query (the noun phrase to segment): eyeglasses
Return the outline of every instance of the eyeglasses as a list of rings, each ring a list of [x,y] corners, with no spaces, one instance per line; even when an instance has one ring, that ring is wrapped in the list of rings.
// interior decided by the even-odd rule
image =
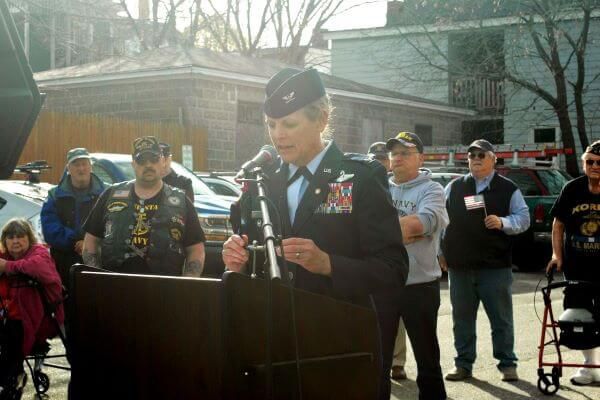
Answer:
[[[149,153],[151,154],[145,153],[135,157],[135,162],[138,164],[142,165],[146,163],[147,162],[149,162],[153,164],[158,162],[159,161],[161,156],[160,155]]]
[[[595,165],[600,167],[600,159],[593,160],[591,159],[587,159],[586,158],[585,163],[587,166],[591,166],[595,164]]]
[[[399,151],[397,152],[391,152],[389,153],[392,158],[398,157],[405,158],[409,157],[413,154],[416,154],[420,152],[416,151]]]
[[[474,153],[469,153],[468,156],[469,159],[474,159],[476,158],[483,159],[486,157],[486,153],[482,152],[478,152]]]

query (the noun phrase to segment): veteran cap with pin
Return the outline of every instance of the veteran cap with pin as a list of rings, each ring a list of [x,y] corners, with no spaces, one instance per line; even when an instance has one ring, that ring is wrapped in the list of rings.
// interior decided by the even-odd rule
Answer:
[[[158,140],[153,136],[146,136],[140,137],[135,139],[133,143],[133,149],[132,154],[134,158],[136,158],[145,153],[149,153],[157,155],[161,155],[162,153]]]

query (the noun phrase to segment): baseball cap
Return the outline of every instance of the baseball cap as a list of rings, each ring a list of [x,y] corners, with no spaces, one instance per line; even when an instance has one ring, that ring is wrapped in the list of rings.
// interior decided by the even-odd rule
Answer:
[[[375,142],[369,147],[368,154],[368,155],[376,159],[381,158],[387,158],[387,154],[388,152],[386,148],[386,143],[384,142]]]
[[[598,140],[594,142],[586,148],[585,153],[590,153],[595,155],[600,156],[600,140]]]
[[[423,153],[424,146],[421,140],[417,134],[410,132],[406,132],[404,131],[399,133],[393,138],[389,139],[386,143],[386,149],[391,150],[396,144],[400,144],[406,147],[415,147],[419,153]]]
[[[162,152],[157,139],[153,136],[146,136],[140,137],[135,139],[133,143],[133,150],[132,154],[134,158],[136,158],[141,155],[145,153],[150,153],[161,156]]]
[[[467,152],[468,151],[469,152],[473,149],[478,149],[478,150],[494,152],[494,148],[492,144],[488,141],[484,139],[479,139],[474,141],[469,145]]]
[[[74,148],[70,150],[69,150],[67,154],[67,164],[69,164],[74,161],[78,159],[91,159],[91,157],[87,149],[85,148]]]

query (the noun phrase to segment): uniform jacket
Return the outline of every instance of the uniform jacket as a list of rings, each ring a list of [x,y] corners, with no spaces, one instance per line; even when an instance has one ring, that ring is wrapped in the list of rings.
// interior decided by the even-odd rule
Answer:
[[[34,244],[22,258],[13,261],[9,254],[0,253],[0,257],[8,260],[6,266],[6,275],[0,275],[0,279],[9,279],[9,295],[18,306],[24,330],[23,351],[25,355],[30,354],[32,346],[36,343],[56,334],[56,326],[45,313],[44,306],[37,289],[33,287],[23,285],[17,278],[16,274],[24,274],[37,280],[41,285],[49,303],[57,306],[56,313],[56,318],[59,324],[64,323],[64,311],[62,301],[62,284],[54,263],[46,247],[40,244]]]
[[[287,193],[288,165],[277,163],[278,167],[270,173],[267,188],[268,195],[277,208],[279,216],[271,214],[276,233],[282,232],[284,238],[295,237],[312,239],[319,248],[330,256],[332,271],[331,277],[314,274],[293,263],[288,263],[294,286],[303,289],[359,304],[370,305],[369,295],[379,291],[397,288],[404,285],[408,272],[408,263],[396,211],[391,202],[385,170],[377,161],[370,160],[364,155],[344,154],[332,143],[301,199],[292,227],[288,214]],[[246,193],[241,198],[241,219],[240,232],[249,234],[251,240],[261,236],[250,216],[250,210],[259,209],[257,201]],[[235,216],[240,214],[233,205],[232,218],[236,226]]]
[[[83,239],[84,235],[82,228],[83,223],[89,214],[99,196],[105,188],[103,183],[97,176],[92,173],[91,178],[91,187],[83,201],[77,204],[70,181],[70,175],[65,175],[58,186],[49,191],[47,200],[44,202],[41,213],[41,220],[44,239],[51,247],[52,255],[59,269],[64,272],[63,281],[67,277],[66,273],[72,264],[82,262],[81,257],[73,249],[75,242]]]

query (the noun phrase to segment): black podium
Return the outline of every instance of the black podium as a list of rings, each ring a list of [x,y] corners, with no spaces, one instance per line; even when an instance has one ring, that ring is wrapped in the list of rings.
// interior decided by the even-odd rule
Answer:
[[[266,292],[265,281],[227,272],[221,280],[161,277],[92,272],[84,270],[72,273],[71,324],[73,399],[265,399]],[[303,399],[376,399],[380,359],[377,325],[375,311],[293,288],[295,300]],[[295,349],[291,318],[289,289],[275,283],[273,287],[273,338],[271,346],[273,381],[273,399],[297,399]]]

